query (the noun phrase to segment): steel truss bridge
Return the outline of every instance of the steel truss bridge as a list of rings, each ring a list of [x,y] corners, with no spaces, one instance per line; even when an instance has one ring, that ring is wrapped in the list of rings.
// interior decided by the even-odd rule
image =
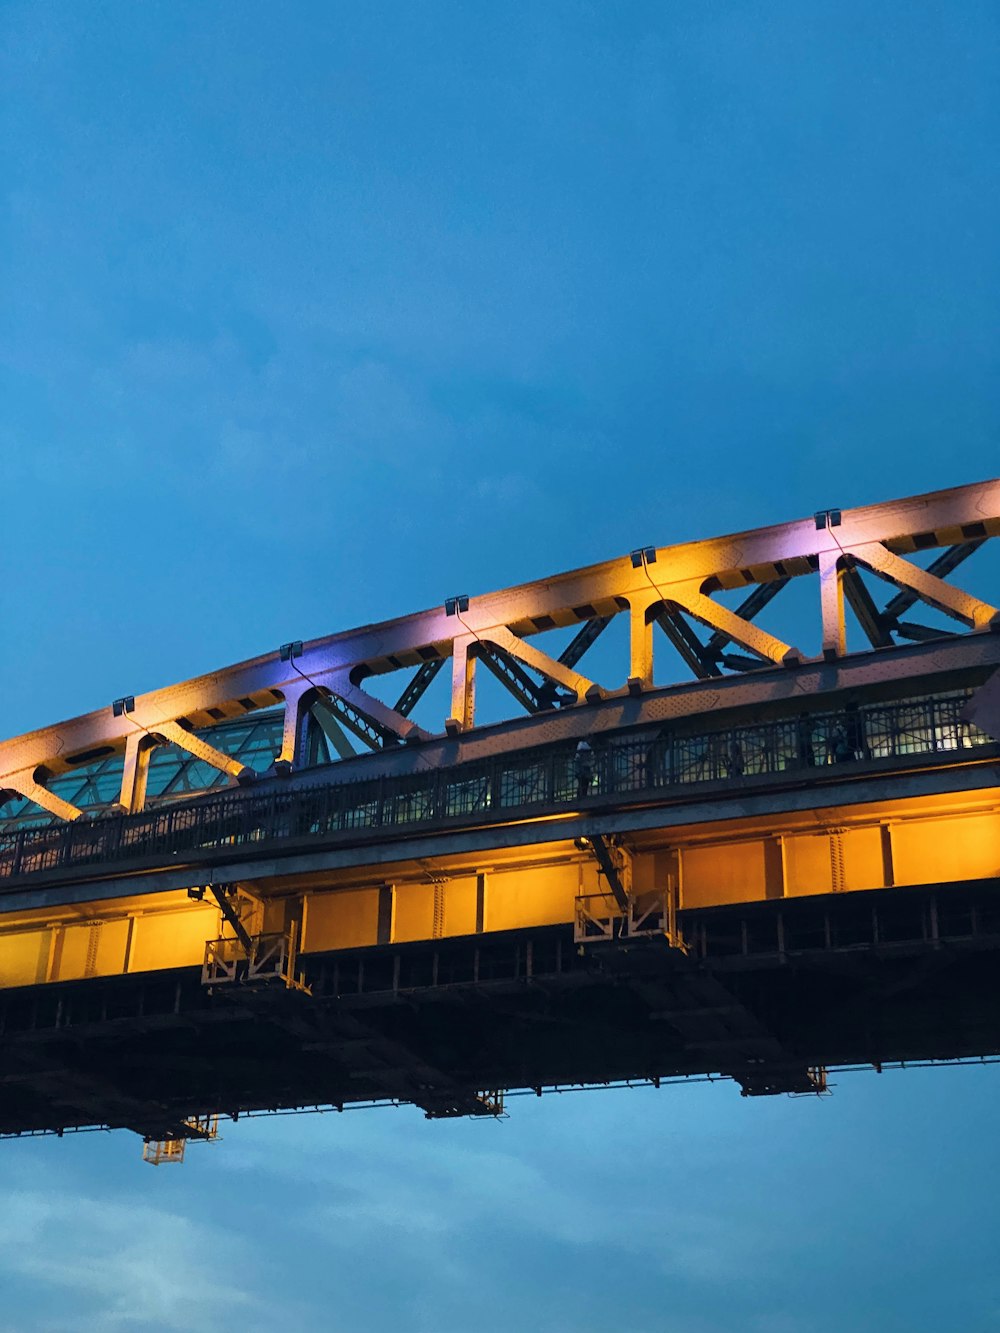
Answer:
[[[638,548],[626,557],[489,595],[447,597],[439,608],[278,651],[0,743],[0,1135],[125,1126],[142,1135],[149,1161],[180,1160],[186,1142],[215,1136],[220,1118],[285,1109],[407,1101],[433,1117],[501,1114],[504,1092],[724,1074],[749,1095],[824,1091],[827,1068],[1000,1056],[1000,613],[951,576],[1000,530],[1000,482],[994,481],[680,546]],[[797,645],[762,627],[784,587],[809,578],[817,591],[816,640]],[[476,672],[502,684],[517,715],[477,724]],[[615,623],[628,629],[616,676],[585,666]],[[431,717],[436,679],[448,668],[445,709]]]

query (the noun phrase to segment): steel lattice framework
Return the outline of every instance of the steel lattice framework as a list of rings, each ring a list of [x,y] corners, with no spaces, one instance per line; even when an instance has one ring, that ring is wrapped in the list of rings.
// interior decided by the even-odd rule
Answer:
[[[199,735],[219,722],[281,703],[284,717],[277,771],[290,771],[308,764],[308,731],[315,719],[338,754],[351,754],[348,732],[372,749],[431,738],[409,715],[433,679],[451,659],[451,706],[445,729],[454,735],[475,726],[475,671],[481,662],[528,712],[589,704],[616,694],[637,696],[653,685],[654,630],[659,627],[696,677],[800,664],[805,654],[754,623],[756,617],[792,578],[816,575],[824,657],[831,661],[846,654],[846,607],[851,609],[873,649],[940,636],[941,631],[903,618],[915,604],[923,602],[974,633],[1000,625],[998,609],[945,580],[987,538],[1000,534],[1000,479],[856,509],[830,509],[790,523],[698,542],[638,549],[624,557],[482,596],[450,598],[439,608],[302,643],[134,698],[0,744],[0,795],[27,799],[59,819],[76,820],[83,812],[48,786],[53,777],[115,755],[125,755],[118,803],[129,813],[144,809],[149,761],[156,746],[170,744],[240,783],[253,779],[255,772]],[[629,621],[629,652],[620,683],[597,682],[577,669],[586,651],[619,614]],[[394,708],[363,688],[369,677],[411,671]],[[529,641],[536,635],[567,626],[578,631],[557,657]],[[891,585],[891,599],[879,608],[861,573]],[[715,594],[745,588],[749,594],[733,612]],[[925,569],[907,557],[938,547],[942,552]]]

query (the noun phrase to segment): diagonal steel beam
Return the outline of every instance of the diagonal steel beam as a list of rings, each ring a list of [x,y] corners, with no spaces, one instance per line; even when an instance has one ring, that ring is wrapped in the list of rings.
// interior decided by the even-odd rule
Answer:
[[[959,543],[943,551],[928,567],[927,573],[939,578],[945,578],[985,543],[985,537],[976,540]],[[919,594],[912,589],[907,588],[898,592],[885,607],[883,614],[887,617],[894,620],[907,611],[919,600]]]
[[[702,643],[678,608],[671,604],[664,604],[662,611],[655,617],[656,622],[692,672],[700,679],[721,675],[715,656],[708,653],[706,645]]]
[[[225,919],[232,929],[239,940],[249,959],[253,949],[253,940],[243,924],[230,899],[229,891],[232,886],[225,884],[218,884],[212,883],[206,886],[216,901]]]
[[[703,623],[728,635],[730,639],[766,659],[779,664],[783,664],[799,657],[795,649],[719,604],[714,602],[706,595],[690,587],[678,594],[675,599],[683,610]]]
[[[350,732],[360,740],[371,750],[376,750],[399,743],[401,737],[395,730],[373,718],[336,695],[332,695],[319,703],[319,710],[327,710],[341,727]],[[330,739],[336,746],[336,742],[331,734]]]
[[[791,581],[789,577],[782,577],[770,582],[757,585],[736,609],[735,614],[744,620],[750,621]],[[705,646],[707,652],[717,660],[722,651],[732,640],[730,635],[717,629],[710,637]]]
[[[935,574],[923,569],[891,551],[881,543],[873,543],[855,551],[845,548],[845,553],[851,555],[877,575],[910,592],[918,599],[971,628],[983,628],[998,613],[997,608],[951,585]]]
[[[161,722],[154,728],[155,732],[167,742],[174,745],[200,760],[242,782],[252,779],[254,772],[240,761],[218,750],[177,722]]]
[[[611,848],[607,840],[602,834],[589,835],[588,840],[602,872],[606,879],[617,904],[622,912],[628,912],[630,904],[630,898],[622,879],[618,865],[613,856]]]
[[[477,646],[476,655],[483,665],[529,713],[536,713],[552,705],[547,703],[548,696],[516,659],[504,650],[491,643],[484,643]]]
[[[18,774],[15,778],[6,780],[6,789],[11,791],[37,805],[41,808],[63,820],[72,821],[81,817],[83,813],[81,809],[60,797],[42,784]]]
[[[330,706],[329,700],[316,700],[310,708],[310,712],[325,737],[341,759],[356,758],[356,752],[351,744],[336,710]],[[365,738],[371,749],[379,748],[377,742],[370,742]]]
[[[725,666],[732,671],[744,672],[757,671],[770,664],[762,659],[749,657],[739,654],[722,652],[719,657],[720,664]]]
[[[894,629],[902,638],[917,642],[925,642],[940,638],[948,634],[947,630],[931,628],[917,622],[903,621],[898,621]]]
[[[417,703],[445,664],[445,658],[438,658],[423,663],[403,690],[395,706],[395,711],[404,717],[409,717]]]
[[[888,628],[885,613],[880,612],[857,570],[849,565],[842,570],[843,589],[844,595],[864,633],[873,647],[885,647],[892,646],[893,640]]]
[[[486,642],[502,649],[522,663],[532,668],[555,683],[572,692],[580,700],[591,696],[597,688],[594,682],[526,642],[505,628],[497,627],[477,637],[480,643]]]
[[[360,715],[380,733],[398,740],[415,739],[427,740],[430,734],[354,684],[346,673],[331,673],[324,683],[324,688],[337,697],[346,708],[342,713],[338,709],[338,714],[349,726],[348,717]]]
[[[581,628],[559,656],[558,660],[562,665],[573,668],[584,654],[603,632],[612,621],[613,616],[597,616],[585,622]]]

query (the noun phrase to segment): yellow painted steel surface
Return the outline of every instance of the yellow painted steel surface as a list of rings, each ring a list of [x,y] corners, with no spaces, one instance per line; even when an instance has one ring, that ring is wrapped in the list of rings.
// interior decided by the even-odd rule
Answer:
[[[680,910],[777,899],[1000,877],[1000,787],[984,791],[918,798],[636,833],[627,843],[635,899],[677,885]],[[567,840],[523,849],[441,857],[345,871],[261,880],[240,886],[258,906],[254,930],[280,930],[300,920],[302,954],[410,943],[572,923],[578,896],[606,892],[592,855]],[[202,965],[206,942],[220,935],[223,923],[217,907],[178,891],[89,903],[80,908],[55,907],[5,917],[0,932],[0,987],[8,988]]]

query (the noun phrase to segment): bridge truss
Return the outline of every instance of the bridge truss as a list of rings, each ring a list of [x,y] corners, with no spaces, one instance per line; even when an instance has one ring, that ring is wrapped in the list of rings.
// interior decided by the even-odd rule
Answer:
[[[637,549],[624,558],[481,597],[448,596],[437,609],[279,650],[0,744],[0,1037],[0,1134],[58,1132],[100,1123],[141,1132],[152,1163],[180,1160],[185,1142],[214,1139],[220,1118],[273,1109],[405,1100],[432,1117],[502,1114],[504,1091],[726,1074],[748,1095],[824,1091],[826,1066],[1000,1056],[1000,788],[1000,618],[993,604],[954,585],[953,572],[1000,529],[1000,482],[990,482],[682,546]],[[761,627],[775,598],[794,579],[811,579],[817,591],[818,650],[812,654]],[[628,625],[627,650],[617,680],[581,674],[589,651],[618,617]],[[480,666],[504,685],[518,716],[477,726],[474,683]],[[435,729],[413,721],[431,684],[449,667],[451,708]],[[675,650],[691,679],[663,688],[654,643]],[[402,678],[394,707],[375,697],[394,672]],[[584,782],[574,756],[582,738],[594,755]],[[868,650],[847,652],[851,616]]]
[[[117,804],[130,813],[145,807],[150,759],[156,746],[171,745],[236,781],[252,781],[256,770],[206,739],[213,725],[279,704],[283,710],[282,742],[273,762],[289,772],[308,765],[310,736],[318,723],[333,750],[344,757],[353,753],[350,736],[372,750],[431,736],[410,717],[435,675],[451,662],[451,709],[445,728],[455,735],[475,727],[475,679],[479,664],[502,682],[521,709],[531,714],[621,695],[637,695],[654,687],[654,630],[662,632],[695,678],[712,679],[805,660],[803,650],[762,629],[757,619],[790,580],[812,576],[817,587],[824,659],[835,660],[846,655],[848,607],[874,649],[938,638],[942,630],[907,618],[917,603],[943,613],[953,625],[979,631],[995,621],[997,608],[957,587],[948,577],[987,539],[1000,533],[1000,480],[852,510],[826,509],[798,522],[672,547],[643,547],[622,558],[490,594],[449,597],[436,609],[311,641],[292,641],[270,654],[147,694],[121,697],[107,708],[0,743],[0,795],[26,800],[60,819],[79,819],[82,809],[52,790],[53,777],[118,753],[124,756]],[[618,615],[628,618],[628,660],[618,681],[598,683],[578,669],[587,651]],[[391,673],[409,673],[394,707],[381,702],[364,684]],[[576,633],[560,653],[551,656],[532,640],[568,626]],[[889,585],[893,595],[879,608],[864,575]],[[719,596],[748,588],[737,610],[727,609]],[[910,557],[935,548],[942,552],[924,569]]]

